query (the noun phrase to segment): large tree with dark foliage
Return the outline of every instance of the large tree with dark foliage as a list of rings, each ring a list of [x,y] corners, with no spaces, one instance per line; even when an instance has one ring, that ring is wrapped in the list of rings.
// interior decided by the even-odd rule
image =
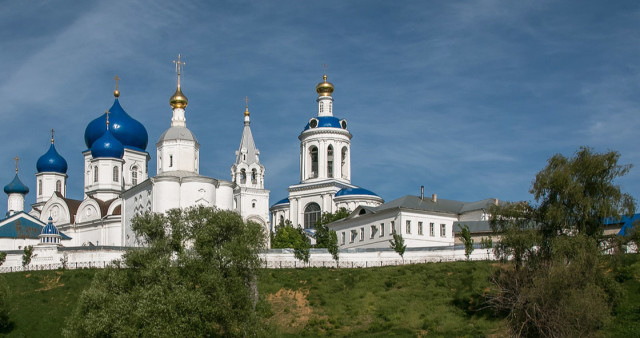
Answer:
[[[122,260],[98,272],[92,284],[80,297],[77,307],[68,321],[65,332],[67,336],[204,336],[255,336],[258,325],[255,309],[257,297],[256,273],[261,264],[257,253],[265,246],[265,237],[261,226],[252,222],[245,223],[237,213],[202,207],[194,207],[185,210],[173,209],[165,214],[147,214],[134,218],[131,228],[144,244],[143,248],[129,250]]]
[[[586,147],[582,147],[570,158],[558,154],[549,159],[546,167],[537,174],[530,191],[536,203],[520,202],[492,207],[490,221],[494,231],[502,238],[495,246],[496,256],[510,261],[493,275],[494,292],[489,298],[489,303],[494,309],[507,314],[513,334],[519,336],[583,336],[591,334],[603,326],[609,318],[612,307],[619,295],[617,285],[602,267],[602,248],[614,240],[603,236],[604,222],[635,212],[635,201],[630,195],[622,192],[615,180],[628,172],[632,166],[617,164],[621,154],[615,152],[597,153]]]
[[[322,214],[322,217],[315,223],[316,248],[326,248],[332,256],[337,263],[339,259],[339,252],[337,235],[335,231],[328,228],[327,224],[346,218],[351,212],[345,208],[341,208],[333,213],[326,212]]]

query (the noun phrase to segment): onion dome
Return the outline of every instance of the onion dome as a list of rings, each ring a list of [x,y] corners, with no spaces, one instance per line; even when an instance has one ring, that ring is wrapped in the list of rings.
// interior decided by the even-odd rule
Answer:
[[[182,93],[180,85],[178,85],[175,93],[171,96],[170,100],[170,104],[172,108],[182,108],[182,109],[186,108],[188,104],[188,100],[186,96]]]
[[[356,195],[367,195],[379,197],[378,195],[371,191],[363,188],[356,187],[354,188],[344,188],[338,191],[335,195],[335,197],[345,196]]]
[[[93,144],[91,148],[91,153],[93,158],[116,158],[121,159],[124,154],[124,147],[122,143],[116,138],[112,134],[110,129],[106,129],[106,132],[97,140]]]
[[[48,222],[48,224],[44,227],[43,228],[41,232],[41,235],[60,235],[59,231],[55,225],[53,225],[53,221],[51,217],[49,217]]]
[[[10,194],[15,194],[15,193],[24,195],[28,194],[29,190],[29,188],[22,183],[18,177],[17,173],[13,180],[8,184],[4,187],[4,192],[9,195]]]
[[[37,171],[38,173],[45,172],[55,172],[59,173],[66,174],[68,166],[66,161],[56,150],[52,140],[51,146],[47,152],[39,158],[36,164]]]
[[[144,126],[125,112],[121,106],[117,97],[120,93],[118,92],[113,95],[117,95],[113,105],[109,110],[110,114],[109,118],[111,125],[110,130],[114,137],[126,148],[131,148],[135,150],[145,151],[148,141],[148,134]],[[85,131],[84,137],[87,148],[91,149],[95,141],[99,139],[105,132],[106,113],[89,123]]]
[[[334,128],[347,129],[347,122],[345,119],[341,119],[331,116],[320,116],[311,118],[304,128],[304,131],[311,129],[318,128]]]
[[[327,82],[327,74],[323,75],[323,82],[319,83],[316,87],[316,92],[317,92],[319,96],[331,96],[334,90],[334,86],[331,82]]]

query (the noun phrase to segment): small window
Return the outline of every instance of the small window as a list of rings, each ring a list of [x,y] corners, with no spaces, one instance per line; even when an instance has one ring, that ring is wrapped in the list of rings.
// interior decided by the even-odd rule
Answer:
[[[418,222],[418,235],[423,235],[423,222]]]
[[[56,192],[62,193],[61,192],[62,188],[62,184],[61,180],[57,180],[56,183]]]
[[[254,169],[252,169],[251,178],[253,184],[256,184],[257,182],[257,171],[254,167]]]
[[[340,122],[341,126],[343,129],[347,129],[347,121],[345,120],[341,120]]]
[[[345,245],[346,238],[346,234],[345,232],[341,232],[341,245]]]
[[[131,169],[131,173],[132,185],[137,185],[138,181],[138,168],[137,166],[133,166]]]
[[[252,208],[255,208],[256,206],[256,200],[252,200]]]
[[[350,244],[351,243],[353,243],[357,237],[357,231],[355,230],[351,230]]]
[[[113,169],[113,182],[119,182],[119,171],[117,166],[114,166]]]
[[[240,183],[242,184],[246,183],[246,171],[245,169],[241,169],[240,174]]]
[[[383,237],[385,234],[385,230],[384,223],[381,223],[380,226],[380,237]]]
[[[38,194],[41,195],[42,195],[42,180],[38,180]]]
[[[173,155],[170,155],[169,158],[169,167],[172,167],[173,165]]]
[[[310,128],[316,128],[318,125],[318,120],[314,118],[312,118],[309,123]]]
[[[374,238],[376,233],[377,233],[377,227],[375,225],[371,225],[370,228],[370,239],[373,239]]]
[[[98,172],[99,174],[98,170],[98,167],[96,167],[98,166],[94,167],[94,182],[98,182]]]
[[[412,221],[408,220],[406,222],[406,232],[407,234],[411,234],[411,222]]]
[[[322,113],[324,109],[324,103],[322,102],[320,102],[319,107],[320,113]]]
[[[362,227],[360,229],[360,241],[363,241],[364,239],[365,229],[366,228]]]
[[[395,222],[393,221],[391,221],[390,224],[390,230],[392,234],[396,232],[395,226]]]
[[[434,234],[434,223],[430,223],[430,236],[432,237],[436,236]]]
[[[441,224],[440,227],[440,237],[446,237],[446,224]]]

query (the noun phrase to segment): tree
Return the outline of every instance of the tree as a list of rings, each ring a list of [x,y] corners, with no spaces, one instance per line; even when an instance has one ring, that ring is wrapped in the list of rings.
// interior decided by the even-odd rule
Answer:
[[[301,227],[294,227],[289,220],[287,220],[277,225],[275,229],[275,233],[271,241],[272,248],[289,248],[294,249],[294,257],[299,260],[303,261],[305,263],[309,263],[311,243],[310,240]]]
[[[29,265],[30,264],[33,257],[33,246],[29,245],[24,247],[22,261],[22,266],[25,267]]]
[[[404,259],[403,255],[404,255],[406,248],[406,244],[405,246],[403,236],[395,232],[393,234],[393,240],[389,240],[391,248],[397,253],[400,255],[404,264]]]
[[[6,256],[7,256],[6,252],[0,252],[0,266],[2,266],[6,260]]]
[[[97,273],[90,287],[81,294],[77,307],[69,319],[64,333],[68,336],[138,336],[142,333],[149,336],[243,336],[256,335],[258,324],[255,312],[256,296],[256,274],[261,265],[258,254],[265,244],[263,229],[259,224],[250,221],[245,223],[237,213],[198,206],[184,210],[176,209],[169,210],[166,215],[149,213],[133,218],[132,230],[145,246],[141,248],[128,250],[123,257],[123,261],[117,261]]]
[[[326,248],[332,256],[337,264],[339,260],[339,251],[337,234],[334,230],[330,230],[327,225],[338,220],[346,218],[351,212],[345,208],[341,208],[333,213],[326,212],[322,214],[322,217],[315,223],[316,248]]]
[[[10,326],[9,311],[9,304],[8,300],[9,296],[9,288],[4,280],[0,275],[0,333],[5,329]]]
[[[501,241],[494,247],[495,255],[505,260],[511,259],[509,263],[493,275],[494,292],[489,298],[489,304],[496,310],[507,314],[512,333],[519,336],[581,336],[590,335],[604,325],[619,294],[610,274],[606,274],[601,261],[604,223],[609,218],[618,219],[624,214],[634,214],[635,202],[631,196],[622,192],[613,180],[626,174],[632,166],[617,164],[620,156],[617,152],[596,153],[590,148],[582,147],[570,159],[558,154],[549,159],[546,167],[537,174],[530,190],[536,203],[520,202],[492,207],[490,222],[494,231],[501,236]]]
[[[465,247],[465,256],[468,261],[470,257],[470,256],[474,249],[473,244],[474,246],[474,240],[471,235],[470,229],[469,228],[466,224],[462,226],[458,225],[461,230],[460,236],[463,243]]]

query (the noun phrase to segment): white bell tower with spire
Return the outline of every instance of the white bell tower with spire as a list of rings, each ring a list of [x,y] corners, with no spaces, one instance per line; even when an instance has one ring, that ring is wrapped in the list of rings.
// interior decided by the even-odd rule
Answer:
[[[250,113],[248,107],[248,97],[245,97],[244,126],[240,145],[236,153],[236,161],[231,167],[231,177],[234,184],[234,193],[233,208],[242,216],[245,221],[252,220],[265,226],[265,233],[269,234],[269,191],[264,189],[265,168],[260,162],[260,152],[255,144],[250,126]]]

